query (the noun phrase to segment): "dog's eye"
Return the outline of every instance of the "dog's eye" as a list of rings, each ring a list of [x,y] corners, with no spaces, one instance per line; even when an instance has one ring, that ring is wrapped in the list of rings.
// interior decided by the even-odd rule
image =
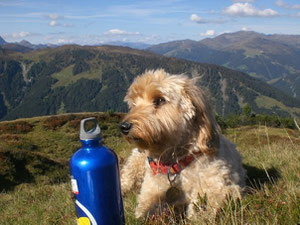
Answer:
[[[164,104],[166,101],[163,97],[159,97],[157,98],[153,101],[153,102],[156,108],[157,107],[158,107]]]

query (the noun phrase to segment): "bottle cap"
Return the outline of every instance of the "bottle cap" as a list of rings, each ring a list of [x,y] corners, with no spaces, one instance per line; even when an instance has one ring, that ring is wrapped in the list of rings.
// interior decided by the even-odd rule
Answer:
[[[101,130],[99,126],[96,118],[95,117],[92,117],[88,118],[81,120],[80,129],[80,140],[91,140],[100,139],[101,137]],[[92,129],[87,131],[85,125],[88,122],[93,122],[94,124],[93,128]]]

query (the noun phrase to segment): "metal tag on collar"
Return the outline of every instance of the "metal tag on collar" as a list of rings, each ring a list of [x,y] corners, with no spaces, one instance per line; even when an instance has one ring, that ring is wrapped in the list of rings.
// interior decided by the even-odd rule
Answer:
[[[171,187],[172,185],[175,181],[177,176],[181,173],[182,169],[182,165],[181,167],[180,163],[175,163],[171,165],[168,169],[168,174],[167,172],[168,180],[169,180]],[[178,173],[172,174],[171,172],[171,168],[176,164],[179,166],[180,170]]]

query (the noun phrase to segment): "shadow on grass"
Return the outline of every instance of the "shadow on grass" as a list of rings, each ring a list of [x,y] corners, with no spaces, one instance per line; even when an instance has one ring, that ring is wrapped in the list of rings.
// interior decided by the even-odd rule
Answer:
[[[0,192],[7,191],[13,191],[16,186],[23,183],[36,183],[41,181],[51,183],[57,183],[66,182],[69,178],[69,172],[68,163],[63,161],[62,162],[58,162],[40,154],[34,154],[34,153],[22,150],[14,150],[4,150],[0,151]],[[42,178],[46,177],[46,179]]]
[[[278,170],[279,169],[277,169],[273,167],[267,169],[263,169],[248,165],[244,165],[246,164],[243,165],[247,172],[247,174],[246,185],[251,189],[259,190],[262,189],[265,184],[273,184],[277,182],[281,176]]]

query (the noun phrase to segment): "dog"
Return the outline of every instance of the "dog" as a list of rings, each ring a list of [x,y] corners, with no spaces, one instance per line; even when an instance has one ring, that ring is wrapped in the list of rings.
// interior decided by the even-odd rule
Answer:
[[[206,199],[207,203],[202,210],[215,212],[225,204],[229,197],[234,199],[241,198],[245,184],[245,170],[243,169],[241,157],[233,144],[222,135],[204,93],[196,84],[196,80],[183,75],[171,75],[162,69],[150,70],[135,78],[124,99],[128,104],[130,111],[124,118],[120,126],[123,135],[128,142],[136,146],[121,170],[121,186],[123,194],[140,187],[140,192],[138,196],[138,204],[135,210],[136,218],[145,217],[153,214],[166,205],[172,205],[185,211],[187,218],[194,218],[201,207],[196,207],[200,199]]]

